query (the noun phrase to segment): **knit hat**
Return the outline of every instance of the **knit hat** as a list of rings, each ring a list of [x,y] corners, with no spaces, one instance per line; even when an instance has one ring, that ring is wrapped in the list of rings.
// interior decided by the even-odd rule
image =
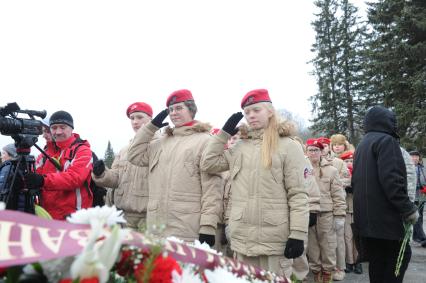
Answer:
[[[336,134],[332,135],[330,139],[331,143],[332,144],[345,145],[347,142],[347,140],[345,136],[341,134]]]
[[[12,143],[10,144],[6,144],[8,145],[4,146],[2,150],[8,153],[9,156],[13,158],[17,157],[17,153],[15,145]]]
[[[271,104],[271,99],[270,99],[268,91],[265,89],[256,89],[247,93],[243,98],[241,102],[241,108],[243,109],[247,106],[261,102],[270,102]]]
[[[352,151],[348,151],[346,152],[345,152],[340,155],[340,159],[344,160],[349,159],[353,159],[354,153]]]
[[[65,124],[69,126],[74,129],[73,123],[73,119],[71,115],[68,112],[64,111],[60,110],[62,111],[58,111],[52,114],[50,118],[49,125],[51,126],[54,124]]]
[[[185,89],[180,89],[182,90],[178,90],[171,93],[167,99],[166,104],[167,107],[170,107],[169,106],[177,103],[186,101],[190,100],[194,101],[194,99],[191,92],[189,90]]]
[[[324,147],[322,143],[317,139],[307,139],[306,143],[306,147],[311,146],[317,147],[318,148],[322,150]]]
[[[131,116],[129,115],[135,112],[143,112],[152,117],[153,113],[151,106],[146,103],[142,102],[136,102],[134,103],[133,103],[127,108],[126,113],[129,118]]]

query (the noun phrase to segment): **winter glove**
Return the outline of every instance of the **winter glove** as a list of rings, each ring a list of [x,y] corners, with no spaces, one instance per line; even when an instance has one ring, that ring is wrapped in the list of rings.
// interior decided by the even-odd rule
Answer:
[[[346,194],[347,193],[353,193],[353,188],[350,186],[349,186],[345,187]]]
[[[105,170],[105,165],[103,160],[98,160],[94,163],[93,168],[93,172],[95,176],[101,176],[102,174]]]
[[[288,240],[285,247],[284,256],[289,259],[297,258],[297,257],[301,256],[304,250],[304,244],[303,240],[288,238]]]
[[[168,115],[168,109],[165,109],[159,113],[152,119],[151,123],[156,126],[156,127],[161,128],[168,125],[169,124],[168,122],[164,123],[163,122]]]
[[[315,225],[316,225],[317,221],[317,213],[310,213],[309,216],[309,227],[311,227]]]
[[[343,228],[345,223],[345,218],[341,216],[338,216],[334,218],[334,224],[335,230],[339,230]]]
[[[210,247],[213,247],[215,243],[215,235],[211,235],[205,234],[200,233],[199,235],[199,239],[200,243],[206,242]]]
[[[224,131],[232,136],[233,136],[238,132],[238,128],[236,128],[236,127],[241,119],[244,117],[242,113],[241,112],[237,112],[237,113],[232,114],[228,119],[224,125],[222,129]]]
[[[404,221],[405,223],[414,225],[417,221],[419,217],[419,214],[417,210],[411,214],[407,217],[406,217]]]
[[[226,245],[228,244],[228,240],[226,234],[226,226],[224,226],[221,233],[221,245]]]
[[[44,184],[44,178],[42,175],[35,173],[34,173],[31,172],[24,176],[26,184],[30,188],[41,188]]]

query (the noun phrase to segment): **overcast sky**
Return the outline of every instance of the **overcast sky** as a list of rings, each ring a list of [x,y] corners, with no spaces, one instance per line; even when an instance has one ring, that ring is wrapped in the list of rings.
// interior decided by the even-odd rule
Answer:
[[[50,114],[58,110],[67,110],[74,118],[75,131],[92,144],[92,149],[102,158],[109,139],[115,151],[127,144],[133,133],[125,112],[128,105],[136,101],[148,102],[153,108],[155,114],[164,109],[167,96],[174,90],[185,88],[191,90],[199,110],[196,119],[210,123],[216,127],[221,127],[229,115],[240,110],[240,102],[245,93],[255,88],[267,88],[275,108],[285,108],[308,120],[311,115],[311,106],[307,99],[316,92],[315,78],[308,74],[313,68],[308,62],[313,56],[310,50],[315,35],[310,24],[314,18],[313,0],[284,1],[222,0],[208,1],[194,0],[118,1],[57,1],[32,1],[0,1],[0,106],[16,101],[22,109],[46,110]],[[10,137],[0,136],[0,146],[13,141]],[[45,143],[40,136],[40,146]]]

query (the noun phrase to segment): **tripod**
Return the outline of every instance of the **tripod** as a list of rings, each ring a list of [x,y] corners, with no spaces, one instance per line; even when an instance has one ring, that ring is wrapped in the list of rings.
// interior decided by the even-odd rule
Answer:
[[[18,157],[5,166],[9,166],[9,170],[4,183],[3,189],[0,194],[0,201],[4,201],[6,204],[6,209],[21,211],[34,214],[35,212],[35,204],[40,203],[40,188],[28,188],[25,183],[24,178],[25,175],[30,172],[35,172],[35,160],[34,156],[30,155],[31,147],[33,145],[37,142],[37,136],[33,135],[27,135],[20,134],[11,136],[15,140],[15,144],[17,148]]]

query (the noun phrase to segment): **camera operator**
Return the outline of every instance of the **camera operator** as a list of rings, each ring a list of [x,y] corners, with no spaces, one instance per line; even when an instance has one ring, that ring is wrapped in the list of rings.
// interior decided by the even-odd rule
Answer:
[[[29,173],[25,178],[28,186],[33,187],[40,187],[42,196],[42,205],[54,219],[62,220],[75,211],[84,208],[92,207],[93,196],[88,186],[90,182],[92,166],[92,155],[90,145],[87,141],[80,139],[79,135],[73,132],[74,127],[72,115],[65,111],[57,111],[51,115],[49,123],[50,127],[50,132],[57,148],[57,149],[47,152],[53,159],[57,161],[61,169],[58,169],[52,161],[46,160],[38,164],[37,173]]]

